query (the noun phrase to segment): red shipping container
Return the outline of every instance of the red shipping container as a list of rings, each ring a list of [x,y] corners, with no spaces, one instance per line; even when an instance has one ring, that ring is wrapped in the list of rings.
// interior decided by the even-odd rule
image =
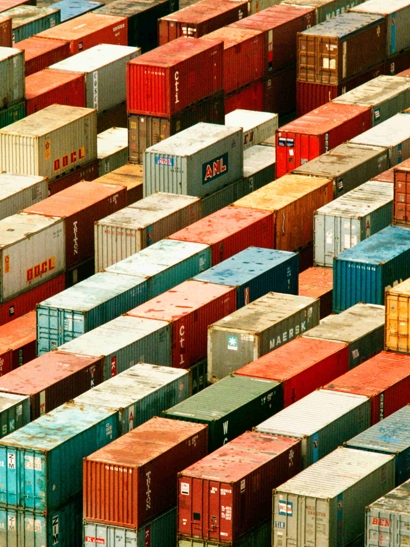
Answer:
[[[366,396],[371,398],[372,425],[387,417],[410,402],[410,355],[383,351],[323,387],[324,389]]]
[[[248,16],[248,4],[247,0],[203,0],[197,4],[189,6],[185,9],[181,9],[158,20],[158,38],[159,46],[181,37],[193,37],[198,38],[206,34],[223,27]]]
[[[330,102],[279,128],[276,134],[276,177],[279,178],[303,164],[319,156],[325,152],[371,128],[372,124],[371,108],[367,107]]]
[[[315,24],[316,20],[315,13],[315,9],[310,7],[299,7],[288,5],[274,5],[248,17],[230,25],[232,27],[257,30],[263,32],[265,45],[265,75],[277,71],[290,65],[296,65],[296,41],[297,33],[307,29]]]
[[[48,191],[50,196],[54,195],[82,181],[92,181],[98,177],[99,173],[98,159],[84,166],[79,167],[74,171],[68,174],[54,180],[49,184]]]
[[[299,290],[298,294],[301,296],[306,296],[320,299],[320,319],[324,318],[332,313],[333,274],[333,268],[311,267],[299,274]]]
[[[69,42],[61,40],[51,40],[37,36],[33,36],[15,44],[13,47],[24,51],[25,59],[25,75],[26,77],[50,66],[69,57],[71,55]]]
[[[0,13],[13,8],[18,7],[22,5],[31,5],[36,6],[37,3],[36,0],[0,0]]]
[[[405,77],[410,77],[410,68],[407,69],[395,75]]]
[[[0,17],[0,47],[12,47],[12,19],[9,17]]]
[[[221,40],[209,40],[190,38],[180,38],[169,43],[159,47],[132,60],[127,65],[127,108],[130,113],[167,117],[206,97],[223,88],[223,44]]]
[[[393,204],[394,208],[393,213],[393,222],[397,224],[410,225],[410,167],[405,167],[400,163],[394,170],[394,199]]]
[[[266,518],[272,515],[272,489],[287,481],[301,471],[301,440],[252,432],[246,432],[178,474],[178,535],[213,541],[218,544],[223,543],[230,545],[241,535]]]
[[[212,246],[212,267],[227,259],[250,246],[254,246],[274,249],[274,222],[273,213],[254,209],[239,207],[228,206],[169,236],[169,239],[207,244]]]
[[[83,74],[47,69],[35,73],[25,78],[26,100],[26,115],[32,114],[53,104],[59,104],[82,107],[86,107],[85,79]]]
[[[176,368],[187,368],[207,356],[207,330],[209,325],[236,311],[236,288],[193,280],[189,280],[133,309],[126,314],[131,316],[166,321],[172,324],[172,366]]]
[[[264,111],[269,112],[276,113],[280,115],[288,114],[294,112],[296,108],[296,65],[292,65],[280,71],[273,73],[269,76],[264,78]]]
[[[122,186],[97,184],[87,181],[83,181],[23,210],[24,212],[65,219],[66,247],[66,266],[67,270],[76,266],[90,258],[94,257],[94,222],[125,207],[127,199],[126,188]]]
[[[284,404],[285,408],[321,387],[325,383],[331,381],[349,370],[349,352],[348,345],[341,342],[299,337],[295,339],[237,370],[235,374],[243,376],[247,376],[282,382]]]
[[[36,357],[36,312],[32,311],[17,319],[0,327],[0,377],[7,373],[30,361]]]
[[[60,24],[55,27],[37,34],[37,36],[49,39],[54,39],[68,41],[70,44],[70,51],[72,55],[90,48],[101,43],[121,45],[128,45],[128,19],[125,17],[116,17],[90,12]]]
[[[51,351],[33,360],[21,367],[0,378],[0,392],[4,392],[28,396],[30,397],[30,418],[34,420],[86,391],[103,382],[104,358],[62,353],[55,351]]]
[[[83,464],[83,488],[84,504],[83,515],[84,519],[127,528],[139,528],[149,519],[176,505],[177,499],[177,472],[202,458],[208,453],[208,429],[206,425],[155,417],[84,459]]]
[[[261,78],[264,74],[264,36],[262,32],[256,30],[236,28],[230,25],[203,36],[205,40],[214,39],[220,39],[224,41],[223,74],[223,88],[226,94],[231,92]]]
[[[37,304],[38,303],[64,290],[65,288],[65,275],[64,273],[6,302],[0,304],[0,325],[3,325],[24,315],[35,309]]]
[[[237,109],[253,110],[258,111],[264,111],[264,94],[265,88],[263,80],[258,81],[250,84],[225,96],[225,115]]]

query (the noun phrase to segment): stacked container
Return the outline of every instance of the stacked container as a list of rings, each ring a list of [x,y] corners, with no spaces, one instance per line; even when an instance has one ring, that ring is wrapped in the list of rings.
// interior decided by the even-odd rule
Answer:
[[[24,104],[25,90],[24,55],[23,51],[12,49],[9,47],[0,47],[0,73],[1,77],[0,92],[0,128],[4,127],[24,117],[25,115],[25,102]]]
[[[4,16],[0,16],[0,47],[12,47],[12,22],[10,17]]]
[[[242,127],[243,133],[243,149],[244,151],[251,147],[259,144],[274,136],[278,127],[278,115],[265,112],[260,112],[242,109],[238,109],[231,112],[225,116],[225,126]]]
[[[38,176],[17,175],[10,173],[0,173],[0,220],[16,213],[23,209],[45,199],[48,194],[48,183],[46,178]]]
[[[99,177],[103,176],[111,171],[123,166],[128,162],[128,132],[126,128],[113,127],[97,135],[97,141],[98,171]]]
[[[386,303],[385,347],[386,350],[409,354],[410,352],[410,324],[409,317],[410,309],[409,305],[410,295],[410,280],[406,279],[405,281],[387,289],[385,297]]]
[[[0,327],[0,377],[7,373],[34,359],[36,355],[36,313],[34,311],[14,320],[12,325],[4,325]]]
[[[323,319],[332,313],[333,274],[332,270],[325,268],[312,267],[305,270],[299,274],[299,290],[298,294],[301,296],[311,297],[319,299],[320,303],[320,319]]]
[[[410,178],[410,170],[409,166],[401,165],[394,170],[394,202],[393,221],[395,224],[408,225],[410,224],[410,215],[409,196],[410,190],[409,186]]]
[[[39,7],[22,5],[3,12],[4,15],[10,17],[12,20],[12,40],[13,44],[17,43],[43,31],[54,27],[60,24],[60,10],[49,7]]]
[[[127,206],[143,198],[143,182],[142,165],[127,164],[119,168],[118,168],[104,176],[94,179],[94,182],[104,184],[117,184],[126,187],[127,193]]]
[[[36,35],[20,42],[13,47],[24,51],[25,63],[25,73],[26,77],[39,71],[45,69],[51,65],[60,61],[70,56],[71,55],[69,42],[62,40],[50,40],[36,36]]]

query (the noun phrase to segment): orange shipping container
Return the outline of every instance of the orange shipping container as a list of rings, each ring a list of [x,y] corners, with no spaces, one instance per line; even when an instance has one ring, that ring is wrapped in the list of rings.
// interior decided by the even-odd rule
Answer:
[[[333,274],[333,268],[312,267],[307,269],[299,274],[299,290],[298,294],[301,296],[306,296],[320,299],[320,320],[332,313]]]
[[[0,17],[0,47],[12,47],[12,19],[9,17]]]
[[[36,35],[21,41],[13,46],[18,49],[24,50],[25,62],[25,76],[28,76],[46,68],[51,65],[63,60],[67,58],[71,55],[70,50],[70,44],[68,41],[58,40],[50,40]]]
[[[313,219],[314,211],[333,200],[333,180],[321,177],[313,177],[288,174],[270,183],[235,202],[233,205],[238,208],[242,207],[257,210],[263,210],[274,214],[274,248],[287,251],[296,251],[305,247],[313,241]]]
[[[385,349],[405,353],[410,353],[410,279],[408,279],[392,288],[387,289],[386,293],[385,308],[386,312],[385,335]]]
[[[143,169],[142,165],[131,164],[127,164],[105,175],[94,180],[95,183],[106,184],[112,184],[125,186],[127,190],[127,206],[143,198]]]
[[[8,323],[0,327],[0,377],[35,358],[36,354],[36,312],[32,311],[27,314],[15,319],[12,323]]]
[[[395,224],[410,225],[410,167],[404,167],[400,163],[394,170],[394,200],[393,221]]]

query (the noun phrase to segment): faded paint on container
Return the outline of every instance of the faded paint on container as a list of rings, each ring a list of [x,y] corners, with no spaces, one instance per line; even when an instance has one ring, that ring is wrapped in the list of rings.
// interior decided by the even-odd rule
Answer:
[[[207,377],[207,359],[203,359],[193,365],[188,369],[190,374],[191,390],[191,395],[195,394],[204,389],[208,386]]]
[[[24,52],[8,47],[0,47],[0,105],[0,109],[5,109],[14,104],[24,100],[25,86],[24,57]]]
[[[144,154],[144,196],[148,196],[156,191],[163,191],[202,197],[215,191],[232,182],[241,178],[243,174],[243,162],[242,129],[201,122],[154,145],[147,149]]]
[[[73,185],[83,181],[93,181],[98,175],[98,160],[95,160],[82,167],[79,167],[73,170],[72,172],[62,176],[53,181],[49,185],[49,196],[53,196],[53,195],[66,189]]]
[[[385,297],[386,312],[385,335],[385,349],[392,351],[406,353],[410,353],[410,333],[409,322],[410,308],[409,304],[410,298],[410,283],[408,279],[393,287],[386,290]]]
[[[283,408],[282,389],[280,382],[230,375],[196,394],[179,404],[163,412],[163,416],[172,419],[207,424],[209,435],[209,452],[212,452],[274,414]]]
[[[127,206],[143,198],[142,184],[143,186],[142,173],[142,165],[137,165],[127,164],[107,174],[92,181],[103,184],[112,184],[124,186],[127,190]]]
[[[26,114],[25,101],[21,101],[21,102],[8,107],[0,111],[0,128],[5,127],[15,122],[24,118]]]
[[[261,433],[286,436],[301,439],[302,447],[302,467],[305,469],[336,449],[340,444],[368,428],[371,424],[371,407],[370,400],[365,396],[319,389],[299,400],[265,421],[258,424],[255,430]]]
[[[60,10],[61,22],[62,23],[69,20],[99,8],[104,5],[103,3],[94,1],[78,0],[73,1],[71,0],[63,0],[54,3],[53,7]]]
[[[30,416],[30,401],[29,397],[21,395],[9,393],[2,393],[0,395],[0,438],[4,437],[16,430],[22,427],[31,421]]]
[[[36,355],[36,316],[35,311],[32,311],[14,320],[12,325],[5,324],[0,327],[0,377],[7,373],[34,359]]]
[[[393,222],[396,224],[409,225],[410,215],[409,198],[410,188],[408,184],[410,181],[410,170],[408,166],[404,166],[404,161],[394,172],[394,201]]]
[[[270,520],[265,521],[248,531],[235,541],[235,547],[271,547],[271,524]],[[177,547],[224,547],[228,544],[224,542],[216,542],[213,540],[208,541],[208,540],[196,538],[190,538],[179,536],[178,539]],[[176,546],[174,544],[170,547]]]
[[[337,16],[356,5],[361,4],[364,0],[282,0],[281,4],[288,5],[292,5],[302,7],[309,7],[314,8],[316,17],[316,24],[319,24]]]
[[[378,232],[371,237],[362,241],[355,246],[343,252],[336,257],[333,264],[334,274],[333,309],[335,313],[342,311],[359,302],[378,304],[384,304],[386,290],[410,277],[410,230],[400,226],[390,226]]]
[[[319,301],[309,298],[270,292],[261,298],[229,315],[208,327],[208,382],[215,382],[236,371],[248,363],[255,360],[288,342],[319,323]],[[283,378],[272,378],[281,382]]]
[[[278,115],[271,113],[240,109],[237,109],[225,115],[225,126],[242,127],[243,131],[243,149],[244,151],[252,146],[257,145],[269,138],[274,136],[278,127]]]
[[[6,17],[0,16],[0,47],[12,47],[12,22],[10,17]]]
[[[247,194],[251,191],[247,186],[245,180],[241,178],[241,179],[225,186],[221,189],[216,191],[201,198],[201,204],[202,212],[201,219],[231,205],[233,202]]]
[[[32,36],[50,28],[52,28],[60,24],[60,10],[48,6],[42,7],[22,5],[11,9],[3,13],[12,18],[12,40],[13,44],[17,43]]]
[[[298,545],[314,545],[320,547],[363,545],[365,507],[380,496],[386,493],[394,487],[394,457],[381,454],[371,453],[340,447],[319,462],[283,484],[273,492],[272,547],[279,547],[284,541]],[[313,534],[314,543],[310,538]]]
[[[65,41],[50,40],[36,36],[33,36],[20,42],[13,47],[24,51],[25,65],[25,75],[26,77],[48,67],[52,64],[56,63],[66,58],[70,55],[70,44]]]
[[[243,168],[244,190],[244,196],[264,186],[275,179],[275,165],[276,161],[275,154],[275,149],[262,145],[256,145],[244,150]]]
[[[82,488],[82,462],[83,458],[116,439],[119,434],[117,427],[117,417],[114,411],[69,402],[44,415],[15,432],[0,441],[0,497],[2,506],[7,505],[9,509],[30,510],[37,513],[49,512],[67,502],[70,497],[80,492]]]
[[[100,271],[160,241],[171,234],[197,221],[202,217],[201,208],[201,200],[197,197],[157,192],[122,209],[96,222],[94,226],[96,270]]]
[[[2,219],[15,214],[26,207],[45,199],[48,195],[48,182],[45,177],[37,176],[33,176],[19,175],[11,173],[0,173],[0,219]]]
[[[299,295],[309,297],[318,298],[320,302],[320,319],[324,318],[332,313],[333,273],[331,269],[325,268],[312,267],[307,269],[299,274]]]
[[[114,127],[97,135],[97,155],[99,162],[99,177],[100,177],[124,165],[128,162],[128,132],[126,128],[120,128]]]
[[[393,184],[374,181],[368,181],[337,199],[327,204],[316,211],[314,217],[314,265],[319,266],[333,267],[333,261],[339,254],[371,236],[392,223],[393,213]]]

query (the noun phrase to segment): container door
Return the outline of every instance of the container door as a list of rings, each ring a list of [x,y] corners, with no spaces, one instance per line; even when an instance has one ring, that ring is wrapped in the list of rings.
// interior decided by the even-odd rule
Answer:
[[[221,518],[225,520],[231,520],[232,512],[232,502],[225,498],[226,496],[225,488],[221,488],[220,482],[210,481],[208,482],[209,502],[208,524],[209,534],[205,537],[208,539],[217,541],[221,540]],[[222,538],[225,541],[230,539],[230,537],[225,535],[225,532]]]

